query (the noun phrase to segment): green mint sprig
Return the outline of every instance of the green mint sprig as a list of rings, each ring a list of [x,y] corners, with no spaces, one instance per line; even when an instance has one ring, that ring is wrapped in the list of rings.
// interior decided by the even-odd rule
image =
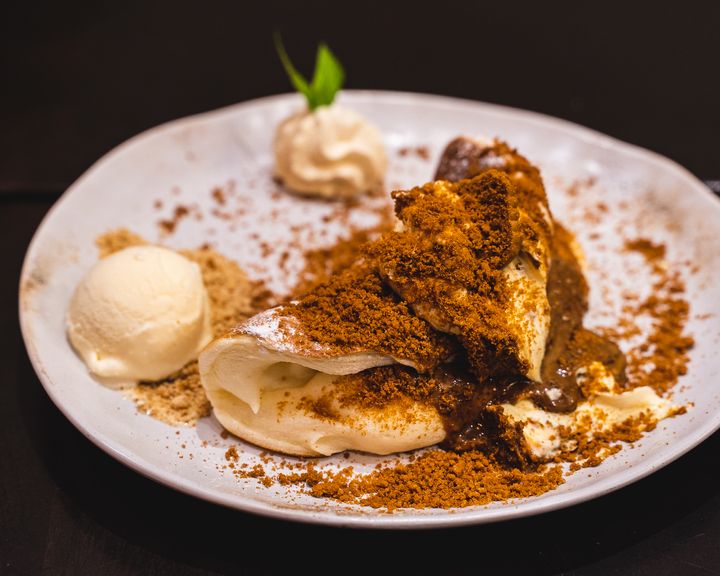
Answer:
[[[310,112],[321,106],[328,106],[332,104],[336,95],[342,87],[345,77],[344,69],[327,45],[322,43],[318,46],[313,77],[310,83],[299,73],[290,60],[286,52],[279,33],[275,33],[274,39],[277,52],[291,82],[296,89],[305,96]]]

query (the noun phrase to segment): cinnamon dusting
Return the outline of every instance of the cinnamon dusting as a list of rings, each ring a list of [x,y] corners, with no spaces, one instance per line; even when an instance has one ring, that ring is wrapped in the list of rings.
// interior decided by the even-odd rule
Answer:
[[[684,297],[685,289],[684,281],[678,272],[670,268],[664,259],[666,251],[665,246],[644,238],[627,241],[624,249],[629,252],[638,252],[644,257],[655,279],[649,296],[640,302],[629,302],[623,307],[621,319],[617,327],[605,330],[606,334],[621,341],[630,340],[637,335],[637,320],[641,317],[649,318],[652,324],[646,340],[631,347],[627,354],[629,379],[632,387],[649,386],[662,395],[671,390],[678,381],[679,377],[687,373],[689,361],[689,351],[694,347],[694,339],[686,333],[686,326],[689,316],[689,304]]]
[[[385,217],[378,226],[370,229],[351,229],[349,234],[346,238],[342,238],[332,245],[328,247],[306,250],[304,254],[305,265],[299,276],[298,282],[291,292],[294,296],[299,297],[308,293],[321,284],[327,282],[334,276],[349,268],[362,258],[365,245],[369,242],[376,239],[381,233],[390,229],[393,221]]]
[[[369,266],[360,263],[333,277],[298,302],[287,306],[283,311],[296,319],[302,325],[304,336],[322,344],[330,345],[347,353],[370,350],[396,358],[414,362],[419,371],[427,371],[448,357],[452,351],[452,342],[445,336],[436,332],[425,322],[414,315],[406,303],[393,292]]]
[[[508,292],[503,270],[517,252],[519,243],[513,233],[513,223],[519,216],[511,198],[515,186],[501,173],[489,173],[456,184],[437,182],[407,191],[393,192],[397,215],[404,224],[404,230],[386,234],[367,249],[383,278],[416,312],[436,329],[457,335],[467,351],[474,369],[479,378],[487,376],[492,366],[498,368],[518,358],[517,346],[507,325]],[[522,367],[514,365],[510,370],[521,371]]]
[[[358,472],[350,465],[338,471],[316,462],[296,462],[282,461],[274,467],[284,469],[280,472],[269,471],[270,463],[266,462],[262,473],[258,474],[255,468],[243,469],[235,466],[236,458],[226,456],[227,466],[238,479],[260,477],[264,485],[296,486],[312,496],[319,498],[329,498],[342,503],[365,506],[391,512],[400,508],[424,509],[429,508],[445,509],[484,505],[494,502],[540,495],[555,488],[564,482],[562,467],[555,465],[540,465],[530,471],[499,465],[492,457],[477,451],[458,453],[435,449],[416,455],[411,455],[407,462],[379,464],[375,469],[367,473]]]
[[[384,509],[390,512],[398,508],[458,508],[483,505],[495,501],[539,495],[564,483],[562,471],[558,466],[541,467],[540,471],[526,472],[515,468],[507,469],[501,468],[483,453],[477,452],[456,453],[437,450],[433,450],[420,455],[413,461],[380,468],[366,475],[353,475],[352,467],[336,473],[329,471],[320,471],[311,465],[296,475],[279,476],[279,484],[304,483],[311,495],[318,497],[329,497],[337,501]]]

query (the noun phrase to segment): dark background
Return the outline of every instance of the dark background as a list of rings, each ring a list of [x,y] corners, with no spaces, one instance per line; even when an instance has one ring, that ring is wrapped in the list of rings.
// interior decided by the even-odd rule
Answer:
[[[436,2],[424,9],[419,2],[228,2],[2,3],[0,11],[0,245],[6,266],[0,287],[0,574],[147,574],[282,573],[287,571],[548,574],[720,574],[720,483],[715,472],[720,443],[718,434],[669,467],[619,492],[573,508],[530,519],[470,528],[412,533],[374,533],[289,524],[226,510],[173,492],[131,472],[86,441],[50,403],[26,358],[17,323],[17,283],[23,255],[34,229],[58,195],[102,154],[136,133],[167,120],[290,89],[275,56],[271,36],[275,27],[283,31],[286,46],[300,69],[309,73],[317,40],[326,40],[347,68],[347,87],[429,92],[500,103],[563,117],[669,156],[705,180],[720,180],[718,33],[720,7],[699,9],[700,3],[588,3]]]

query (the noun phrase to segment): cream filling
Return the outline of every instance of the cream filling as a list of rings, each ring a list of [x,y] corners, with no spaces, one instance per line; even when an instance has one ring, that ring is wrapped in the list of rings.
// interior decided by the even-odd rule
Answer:
[[[310,456],[327,455],[350,449],[384,455],[433,445],[443,440],[445,434],[439,414],[434,408],[419,403],[409,402],[391,404],[380,409],[340,405],[335,382],[337,376],[354,374],[368,369],[395,363],[410,363],[372,352],[361,352],[341,355],[304,338],[293,322],[292,318],[279,316],[276,309],[256,315],[234,332],[212,342],[200,355],[199,364],[201,379],[218,420],[230,432],[259,446],[289,454]],[[323,399],[325,416],[308,407]]]
[[[307,456],[325,456],[348,450],[356,450],[382,455],[412,450],[436,444],[444,439],[445,433],[440,417],[434,409],[417,403],[380,409],[367,409],[339,406],[333,393],[335,376],[315,371],[309,371],[310,378],[303,385],[296,387],[287,386],[263,389],[258,412],[253,412],[248,404],[224,388],[215,388],[209,395],[217,418],[225,428],[235,435],[262,447],[288,454]],[[333,418],[323,418],[306,407],[308,403],[327,397],[334,398],[330,405]]]
[[[256,317],[241,329],[211,343],[200,356],[200,372],[203,384],[219,421],[230,432],[261,447],[289,454],[308,456],[329,455],[346,450],[357,450],[382,455],[412,450],[437,444],[446,437],[441,417],[432,406],[410,401],[374,408],[342,404],[336,382],[337,377],[397,362],[393,358],[375,353],[365,352],[332,357],[291,350],[287,338],[287,330],[260,329],[262,319]],[[561,427],[576,433],[582,431],[590,436],[607,430],[632,418],[647,415],[656,422],[670,415],[675,407],[646,386],[617,394],[612,376],[597,362],[579,371],[577,377],[592,395],[571,414],[554,413],[541,410],[528,400],[501,405],[512,422],[522,424],[524,437],[534,458],[540,461],[549,460],[561,453],[576,449],[575,440],[560,432]],[[318,401],[323,401],[322,410],[310,409]]]
[[[550,326],[550,306],[547,298],[545,276],[535,268],[527,254],[523,252],[503,269],[511,296],[508,308],[508,325],[518,345],[518,358],[528,367],[525,376],[534,381],[541,382],[541,367],[545,352]]]
[[[533,456],[540,461],[549,460],[563,452],[571,452],[577,448],[575,440],[558,431],[562,427],[574,433],[583,433],[590,437],[619,425],[630,419],[634,419],[646,415],[654,422],[661,420],[671,415],[675,408],[668,400],[661,397],[651,388],[647,386],[640,387],[624,392],[615,392],[615,383],[612,377],[607,371],[598,369],[599,363],[594,363],[587,369],[578,371],[578,378],[587,378],[588,373],[597,374],[597,379],[592,387],[593,391],[587,401],[581,403],[574,412],[568,414],[549,412],[539,409],[530,400],[522,400],[514,404],[507,403],[502,405],[504,412],[513,423],[520,423],[523,427],[524,437]]]
[[[200,355],[199,363],[201,379],[218,420],[230,432],[261,447],[289,454],[307,456],[329,455],[346,450],[357,450],[382,455],[413,450],[437,444],[446,438],[442,420],[433,406],[407,400],[389,404],[380,408],[366,408],[354,404],[342,405],[337,380],[338,376],[354,374],[373,368],[401,362],[395,358],[369,351],[343,354],[305,338],[292,317],[284,316],[280,307],[258,314],[229,334],[212,342]],[[618,394],[613,378],[599,362],[577,371],[578,382],[591,397],[570,414],[545,412],[527,400],[501,405],[512,423],[522,423],[524,436],[532,456],[539,461],[547,461],[561,453],[576,449],[575,440],[559,431],[561,427],[576,433],[582,431],[590,436],[607,430],[632,418],[647,414],[655,422],[670,415],[675,407],[646,386]],[[543,346],[528,344],[526,350],[542,358]],[[543,315],[539,314],[526,322],[540,323]],[[535,327],[534,333],[543,333],[542,327]],[[525,326],[526,333],[531,332],[532,326]]]

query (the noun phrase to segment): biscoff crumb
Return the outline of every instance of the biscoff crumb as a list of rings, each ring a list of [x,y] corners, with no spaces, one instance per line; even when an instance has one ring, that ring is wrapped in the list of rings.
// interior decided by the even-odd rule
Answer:
[[[449,356],[452,350],[452,342],[447,336],[433,330],[429,324],[414,315],[408,304],[401,299],[382,281],[377,272],[362,263],[358,263],[332,278],[299,300],[285,307],[282,313],[292,315],[302,327],[304,337],[348,353],[364,350],[372,350],[393,357],[412,361],[414,365],[423,370],[431,369]]]
[[[139,411],[173,425],[190,424],[194,423],[199,419],[210,415],[212,409],[209,401],[206,396],[200,380],[197,361],[192,361],[174,374],[162,380],[149,382],[142,381],[127,392],[135,403]]]
[[[140,236],[132,232],[125,228],[119,228],[104,234],[98,237],[95,242],[97,248],[99,252],[99,257],[104,258],[118,251],[134,246],[146,245],[148,243]]]
[[[331,245],[326,247],[309,249],[303,252],[304,266],[299,275],[299,279],[291,292],[295,299],[308,293],[317,286],[326,282],[333,276],[338,274],[352,266],[363,257],[363,249],[367,243],[378,238],[382,233],[391,230],[396,221],[393,213],[386,210],[378,211],[378,224],[371,228],[353,228],[349,222],[344,223],[349,229],[347,236],[341,238]]]
[[[507,460],[499,461],[491,454],[475,450],[455,452],[436,448],[409,455],[404,462],[389,461],[379,463],[369,472],[358,472],[351,465],[338,469],[319,460],[303,461],[263,458],[261,463],[249,468],[232,470],[237,479],[256,478],[266,487],[276,484],[288,487],[293,486],[316,498],[328,498],[341,503],[371,507],[389,512],[402,508],[426,508],[449,509],[484,505],[494,502],[541,495],[563,484],[566,477],[584,468],[595,467],[621,450],[624,444],[635,442],[657,425],[657,419],[647,412],[599,431],[592,424],[599,414],[589,415],[572,428],[560,426],[556,432],[565,447],[551,462],[533,464],[521,467],[508,465]],[[684,407],[672,411],[669,416],[685,413]]]
[[[258,292],[262,290],[262,286],[250,281],[245,272],[233,261],[210,248],[206,247],[201,249],[191,250],[182,250],[181,254],[199,265],[210,302],[212,331],[215,337],[220,336],[256,312],[255,301]]]
[[[366,506],[390,512],[400,508],[432,508],[445,509],[484,505],[492,502],[540,495],[564,483],[562,468],[557,465],[542,465],[530,470],[523,470],[500,464],[486,454],[476,451],[458,453],[435,449],[420,454],[410,456],[405,463],[380,463],[368,473],[357,472],[352,466],[345,466],[339,470],[324,465],[320,462],[279,462],[278,466],[292,471],[274,474],[266,468],[262,473],[256,470],[257,466],[248,471],[236,469],[232,473],[238,478],[261,478],[263,485],[295,486],[315,498],[328,498],[342,503]]]
[[[647,338],[631,347],[627,354],[629,383],[631,387],[650,386],[659,394],[665,394],[675,386],[680,376],[687,373],[689,361],[689,351],[694,347],[694,340],[686,331],[690,307],[685,295],[685,284],[679,272],[665,262],[666,246],[644,238],[625,242],[625,252],[637,252],[643,256],[655,279],[650,296],[640,301],[630,300],[624,305],[618,325],[603,331],[607,336],[619,341],[629,341],[638,334],[638,317],[645,317],[651,319],[651,327]]]

